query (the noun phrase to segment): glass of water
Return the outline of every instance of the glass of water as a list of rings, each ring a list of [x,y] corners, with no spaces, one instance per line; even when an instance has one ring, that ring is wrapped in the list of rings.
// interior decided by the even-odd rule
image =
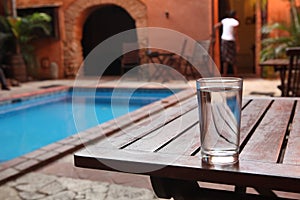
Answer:
[[[199,113],[199,119],[201,139],[201,150],[202,160],[210,164],[233,164],[238,162],[239,151],[240,129],[241,113],[242,93],[243,81],[241,78],[229,77],[215,77],[211,78],[202,78],[196,81],[197,87],[197,93]]]

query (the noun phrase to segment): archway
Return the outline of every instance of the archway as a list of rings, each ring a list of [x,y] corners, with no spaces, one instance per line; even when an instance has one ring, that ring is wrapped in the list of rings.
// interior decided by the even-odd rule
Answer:
[[[87,21],[89,16],[98,10],[106,7],[107,6],[113,6],[117,9],[122,9],[128,13],[135,22],[135,27],[138,28],[147,26],[147,14],[146,5],[139,0],[126,1],[122,0],[92,0],[88,1],[84,0],[76,0],[66,9],[65,14],[65,24],[64,57],[64,66],[66,71],[74,71],[74,75],[75,75],[82,62],[84,57],[83,54],[82,42],[84,25]],[[147,43],[147,38],[138,34],[137,36],[139,43]],[[119,21],[116,27],[120,25]],[[110,22],[111,26],[113,24]]]
[[[100,43],[106,39],[114,35],[127,30],[135,28],[135,22],[133,18],[122,8],[114,5],[105,5],[107,6],[102,6],[91,13],[88,17],[84,25],[82,39],[83,57],[85,58],[90,52],[95,47]],[[106,70],[103,75],[120,75],[121,69],[121,63],[120,59],[116,59]],[[107,49],[107,54],[117,52],[121,53],[122,49],[122,45],[121,43],[111,49]],[[136,34],[132,36],[131,41],[122,41],[125,42],[137,42],[137,36]],[[86,69],[85,71],[85,75],[93,75],[93,72]]]

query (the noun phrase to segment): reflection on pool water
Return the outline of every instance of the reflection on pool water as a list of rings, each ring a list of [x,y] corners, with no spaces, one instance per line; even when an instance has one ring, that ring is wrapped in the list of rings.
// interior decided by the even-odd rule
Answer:
[[[138,89],[133,93],[129,90],[123,89],[118,91],[113,101],[112,100],[113,89],[97,89],[97,91],[80,90],[75,92],[69,91],[59,92],[32,98],[12,100],[12,103],[0,104],[0,128],[1,126],[0,143],[1,148],[0,155],[0,161],[6,161],[30,152],[84,130],[128,113],[148,104],[173,94],[174,91],[163,89],[156,90],[146,89]],[[76,114],[76,120],[80,119],[80,126],[76,127],[73,114]]]

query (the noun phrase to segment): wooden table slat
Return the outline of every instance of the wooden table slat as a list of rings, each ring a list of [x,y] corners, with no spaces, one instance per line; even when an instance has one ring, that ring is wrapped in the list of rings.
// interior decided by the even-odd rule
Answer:
[[[196,103],[196,98],[191,98],[171,108],[167,108],[163,110],[163,111],[159,113],[155,113],[144,119],[138,122],[134,125],[130,127],[125,128],[114,134],[108,137],[107,140],[104,140],[97,142],[97,146],[108,147],[113,146],[119,148],[126,145],[131,143],[140,138],[141,138],[155,130],[167,123],[171,121],[185,113],[193,109],[197,106]]]
[[[193,125],[194,124],[198,122],[198,113],[197,109],[193,109],[193,110],[187,113],[173,121],[154,131],[137,141],[125,148],[127,149],[131,149],[139,151],[139,150],[146,151],[154,151],[162,146],[166,143],[175,138],[177,135],[182,133],[182,131],[187,129]],[[186,146],[190,144],[188,143],[187,142]]]
[[[101,169],[156,176],[156,177],[173,178],[187,180],[193,180],[200,181],[253,187],[268,188],[285,191],[296,192],[300,192],[300,166],[267,163],[259,161],[249,161],[241,160],[238,165],[213,166],[202,163],[200,156],[179,156],[175,154],[168,154],[126,150],[112,150],[97,148],[89,152],[85,150],[75,153],[75,165],[78,166],[97,169]],[[92,151],[94,155],[90,155]]]
[[[188,130],[168,144],[158,151],[160,153],[176,154],[181,155],[186,155],[186,156],[190,155],[200,148],[200,130],[199,123],[197,123]]]
[[[242,108],[252,100],[243,98],[242,101],[242,107],[241,105]]]
[[[289,64],[289,60],[287,59],[269,59],[271,60],[267,60],[265,61],[260,63],[260,66],[276,66],[274,67],[283,66],[287,66]]]
[[[249,160],[259,160],[267,162],[277,162],[280,152],[281,148],[288,124],[293,105],[293,101],[278,100],[273,103],[263,119],[248,142],[243,150],[240,155],[240,159]]]
[[[297,101],[297,105],[296,107],[295,114],[291,128],[288,140],[287,146],[284,157],[283,163],[287,164],[291,164],[300,165],[300,122],[300,101]]]
[[[270,104],[272,100],[270,99],[258,99],[252,101],[242,110],[241,125],[240,131],[241,135],[240,136],[240,144],[242,144],[250,132],[254,127],[258,121],[259,119]]]

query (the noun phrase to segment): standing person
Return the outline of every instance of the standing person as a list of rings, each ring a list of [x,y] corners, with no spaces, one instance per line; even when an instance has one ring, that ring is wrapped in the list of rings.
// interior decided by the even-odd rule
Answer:
[[[3,33],[0,33],[0,82],[2,90],[10,90],[7,84],[6,79],[3,68],[2,67],[2,63],[5,52],[4,47],[4,43],[6,38],[8,37],[7,34]],[[3,30],[3,28],[0,24],[0,29]]]
[[[221,58],[223,65],[223,75],[226,76],[227,74],[229,65],[233,66],[233,73],[236,77],[237,75],[237,62],[236,55],[239,50],[239,43],[238,38],[237,27],[239,26],[239,22],[236,17],[236,12],[234,11],[230,11],[227,17],[222,20],[217,24],[216,24],[215,28],[220,28],[218,27],[223,26],[223,31],[221,37]]]
[[[1,52],[0,53],[0,82],[2,90],[10,90],[7,84],[5,74],[3,68],[1,68],[5,65],[2,65],[2,61],[3,55],[2,57],[2,52]],[[0,52],[1,50],[0,48]]]
[[[2,69],[0,65],[0,83],[3,91],[4,90],[10,90],[6,82],[6,78]]]

